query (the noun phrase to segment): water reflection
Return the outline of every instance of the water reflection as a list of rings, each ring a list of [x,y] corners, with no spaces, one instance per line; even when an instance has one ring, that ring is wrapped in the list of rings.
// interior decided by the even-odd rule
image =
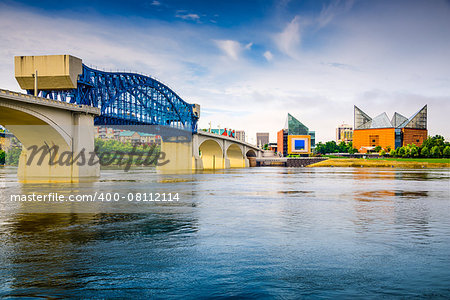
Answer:
[[[298,298],[304,296],[323,298],[347,298],[364,295],[369,298],[410,296],[421,298],[431,293],[445,297],[450,295],[446,282],[450,281],[450,221],[448,217],[449,199],[449,175],[447,170],[409,170],[354,168],[287,169],[283,168],[255,168],[244,170],[233,170],[185,175],[162,175],[152,171],[133,170],[128,174],[103,171],[100,181],[93,183],[66,184],[16,185],[13,171],[0,174],[4,184],[0,196],[0,297],[6,296],[98,298],[204,297]],[[97,191],[125,193],[134,192],[180,192],[180,201],[176,203],[116,204],[106,207],[92,205],[90,213],[78,213],[80,208],[66,203],[60,213],[28,213],[35,204],[8,202],[8,195],[15,193],[37,192],[86,193]],[[123,213],[132,209],[139,213]]]
[[[62,292],[87,287],[95,278],[108,277],[109,273],[98,267],[104,259],[112,259],[111,263],[116,263],[131,254],[129,246],[116,248],[113,258],[108,252],[114,249],[107,246],[116,241],[123,241],[132,242],[136,247],[145,239],[147,253],[143,253],[144,257],[160,256],[158,249],[177,248],[181,240],[170,240],[170,235],[191,237],[188,243],[182,241],[183,247],[195,241],[192,236],[198,229],[198,221],[193,215],[167,214],[162,215],[154,214],[150,215],[146,214],[17,214],[6,220],[0,233],[3,246],[8,248],[7,260],[13,268],[9,268],[8,273],[11,290],[16,290],[8,296],[38,296],[29,291],[36,288],[49,292],[54,296],[68,295]]]

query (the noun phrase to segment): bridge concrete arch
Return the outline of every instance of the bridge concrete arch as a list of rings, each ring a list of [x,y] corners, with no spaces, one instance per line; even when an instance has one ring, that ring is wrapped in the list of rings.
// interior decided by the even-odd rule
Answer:
[[[84,149],[85,158],[88,159],[89,153],[94,151],[94,143],[93,120],[97,112],[91,108],[85,108],[75,105],[1,90],[0,95],[0,123],[22,142],[22,151],[19,159],[18,178],[22,181],[78,181],[83,177],[99,177],[99,166],[90,166],[86,163],[82,165],[53,163],[61,161],[67,162],[74,158]],[[40,159],[43,152],[48,154]]]
[[[57,121],[52,120],[45,115],[37,111],[18,105],[14,106],[8,103],[0,102],[0,124],[12,132],[21,142],[26,148],[32,145],[36,145],[36,141],[45,142],[49,145],[54,144],[58,144],[66,150],[70,149],[72,145],[72,141],[67,126],[62,125],[58,125]]]
[[[219,169],[238,168],[249,167],[250,165],[247,153],[250,153],[256,157],[261,155],[261,149],[247,143],[238,140],[234,138],[218,135],[203,131],[199,131],[198,133],[193,135],[192,145],[193,163],[193,169],[199,170],[204,169]],[[221,151],[219,154],[219,148]]]
[[[243,154],[243,148],[241,145],[235,144],[231,144],[227,147],[226,156],[229,161],[229,167],[232,168],[242,168],[246,166],[246,159],[244,155]]]
[[[209,170],[222,169],[226,168],[224,154],[224,150],[222,145],[217,141],[213,139],[204,139],[199,146],[199,155],[203,169]]]

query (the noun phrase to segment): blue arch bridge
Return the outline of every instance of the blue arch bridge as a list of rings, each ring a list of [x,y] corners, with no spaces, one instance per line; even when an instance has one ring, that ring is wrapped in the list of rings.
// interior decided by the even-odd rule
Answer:
[[[58,165],[39,166],[30,161],[30,146],[50,147],[55,146],[72,152],[75,157],[82,149],[94,151],[93,125],[98,125],[160,135],[163,139],[161,150],[169,163],[161,167],[162,171],[182,171],[204,169],[220,169],[234,167],[248,167],[252,161],[252,157],[260,156],[261,152],[256,146],[228,137],[216,135],[198,130],[198,122],[200,115],[200,105],[188,103],[166,85],[151,77],[135,73],[115,72],[107,72],[91,68],[82,63],[81,59],[68,55],[51,55],[47,56],[15,56],[15,76],[22,89],[26,90],[27,94],[0,90],[0,123],[12,132],[24,144],[19,164],[18,175],[21,180],[48,179],[67,179],[71,181],[99,176],[99,166],[73,165],[69,167]]]

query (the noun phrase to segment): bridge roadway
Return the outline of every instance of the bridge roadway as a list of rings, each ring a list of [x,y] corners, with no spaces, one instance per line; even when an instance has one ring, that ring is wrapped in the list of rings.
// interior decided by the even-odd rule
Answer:
[[[76,181],[99,177],[99,164],[92,165],[86,164],[51,164],[50,160],[39,163],[37,159],[28,162],[30,156],[29,147],[33,147],[51,149],[55,146],[59,149],[56,159],[67,160],[57,156],[63,153],[70,152],[73,158],[78,156],[82,152],[88,153],[94,151],[94,118],[100,114],[100,109],[93,106],[73,104],[0,89],[0,123],[17,137],[23,146],[22,152],[19,160],[18,174],[19,180],[24,181],[30,180],[57,181]],[[230,137],[200,131],[189,138],[179,141],[172,134],[166,137],[162,135],[162,151],[169,163],[159,168],[162,172],[183,172],[207,169],[220,169],[249,167],[256,158],[261,156],[262,150],[255,146]]]

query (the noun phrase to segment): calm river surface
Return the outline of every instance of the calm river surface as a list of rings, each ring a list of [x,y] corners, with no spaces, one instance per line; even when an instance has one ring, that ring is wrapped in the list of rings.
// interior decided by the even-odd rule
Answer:
[[[238,297],[257,298],[411,298],[450,298],[450,175],[448,169],[432,170],[371,169],[367,168],[302,168],[294,169],[266,167],[184,175],[159,175],[154,170],[136,169],[127,173],[117,170],[104,170],[99,182],[74,184],[17,184],[14,168],[0,169],[0,297],[150,298]],[[61,203],[11,202],[11,194],[33,194],[56,192],[66,195],[111,192],[126,196],[130,193],[179,193],[179,201],[159,202]]]

